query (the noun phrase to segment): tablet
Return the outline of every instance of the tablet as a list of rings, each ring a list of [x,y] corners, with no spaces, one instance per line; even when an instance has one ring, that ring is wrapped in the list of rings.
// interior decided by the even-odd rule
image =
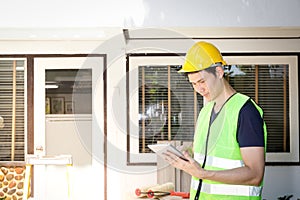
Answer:
[[[182,152],[181,152],[175,147],[171,144],[167,143],[161,143],[163,144],[158,144],[148,145],[149,148],[153,151],[160,156],[164,158],[164,153],[168,152],[168,151],[176,155],[182,159],[187,161],[187,160],[184,156]]]

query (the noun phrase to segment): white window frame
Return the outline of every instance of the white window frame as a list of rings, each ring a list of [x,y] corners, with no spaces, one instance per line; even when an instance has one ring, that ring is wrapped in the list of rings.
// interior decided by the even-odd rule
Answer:
[[[228,64],[255,64],[259,65],[270,64],[289,64],[289,91],[290,99],[289,97],[290,125],[290,152],[278,153],[266,153],[266,162],[271,164],[280,163],[278,164],[287,163],[300,164],[299,153],[299,114],[298,112],[299,108],[298,104],[299,100],[298,87],[298,76],[298,55],[267,55],[259,56],[245,55],[243,56],[224,56],[224,58]],[[183,57],[179,56],[165,56],[152,56],[130,57],[129,62],[129,81],[128,79],[129,87],[129,95],[128,99],[129,109],[129,130],[128,134],[129,142],[128,155],[127,159],[129,164],[155,164],[157,160],[156,154],[150,153],[139,153],[138,109],[138,67],[144,65],[182,65],[183,61]]]

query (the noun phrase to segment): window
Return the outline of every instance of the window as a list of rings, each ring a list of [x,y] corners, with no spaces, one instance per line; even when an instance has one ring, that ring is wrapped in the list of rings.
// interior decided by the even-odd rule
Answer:
[[[46,114],[92,114],[92,70],[90,69],[46,69],[45,73],[46,79],[45,83],[46,93]],[[91,103],[81,104],[77,102],[76,107],[75,106],[75,102],[72,100],[76,98],[85,102],[89,102]]]
[[[183,59],[179,56],[142,56],[139,54],[128,56],[128,82],[129,88],[127,98],[129,102],[129,117],[130,121],[128,131],[129,134],[128,163],[142,163],[155,162],[155,158],[152,157],[152,153],[147,147],[148,144],[155,143],[160,140],[175,140],[192,141],[195,121],[203,104],[202,97],[195,93],[184,75],[177,73],[178,66],[183,63]],[[264,110],[264,118],[267,124],[268,131],[267,148],[267,162],[274,163],[290,162],[288,163],[299,163],[299,137],[297,132],[298,128],[298,97],[297,56],[250,56],[224,56],[225,60],[232,65],[230,74],[227,78],[230,83],[237,91],[248,95],[254,99]]]
[[[2,124],[0,127],[0,161],[24,161],[24,145],[25,133],[24,124],[25,126],[24,107],[25,103],[24,96],[24,75],[25,63],[26,63],[24,59],[0,59],[0,115],[3,119],[4,127]]]
[[[196,119],[202,104],[202,97],[193,91],[191,84],[187,80],[186,76],[177,72],[183,60],[180,56],[176,55],[170,56],[136,56],[132,55],[128,57],[129,64],[127,83],[129,87],[127,97],[129,101],[129,116],[130,120],[129,131],[129,142],[128,163],[148,163],[155,164],[156,157],[147,146],[161,140],[174,140],[191,141],[193,137],[194,127]]]
[[[295,163],[299,163],[299,131],[298,104],[298,89],[297,64],[298,56],[271,56],[229,56],[224,58],[228,63],[232,64],[233,72],[231,76],[229,76],[229,81],[236,90],[252,97],[264,110],[264,118],[267,125],[268,132],[267,147],[267,162],[272,163],[280,163],[284,162]]]
[[[149,152],[148,144],[154,144],[161,140],[172,140],[191,141],[193,138],[193,134],[195,122],[199,109],[198,105],[202,105],[202,99],[199,94],[194,93],[191,85],[187,80],[186,76],[178,73],[178,66],[170,65],[154,66],[156,65],[146,66],[138,66],[139,78],[139,111],[138,109],[139,117],[139,152],[146,153],[144,152]]]

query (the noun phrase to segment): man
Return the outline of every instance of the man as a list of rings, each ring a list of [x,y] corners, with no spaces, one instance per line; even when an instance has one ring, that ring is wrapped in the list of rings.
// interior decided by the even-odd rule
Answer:
[[[223,199],[233,200],[256,199],[261,199],[265,162],[266,126],[263,120],[263,111],[254,101],[247,96],[236,92],[230,85],[224,77],[224,69],[226,63],[218,49],[212,44],[205,42],[198,42],[191,47],[186,56],[185,62],[180,72],[186,72],[189,80],[193,86],[194,90],[204,97],[205,105],[201,110],[198,119],[195,131],[193,147],[194,153],[193,159],[187,152],[184,152],[187,161],[183,160],[171,153],[167,154],[165,159],[172,165],[192,175],[190,196],[190,199],[202,199],[200,200],[212,199],[216,200]]]

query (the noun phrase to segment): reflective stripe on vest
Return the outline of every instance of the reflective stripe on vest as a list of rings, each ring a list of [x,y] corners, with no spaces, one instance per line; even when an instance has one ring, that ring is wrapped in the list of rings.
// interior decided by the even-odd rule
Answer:
[[[208,194],[225,195],[247,196],[260,196],[262,192],[262,187],[256,186],[237,185],[219,184],[210,184],[203,182],[202,185],[201,192],[208,193]],[[198,190],[197,189],[199,182],[198,180],[194,179],[192,179],[191,186],[194,190]]]
[[[228,169],[236,168],[244,166],[244,162],[241,160],[233,160],[224,158],[209,156],[207,156],[206,161],[206,166],[211,166],[219,168]],[[201,164],[203,163],[205,155],[198,153],[194,153],[194,159]]]

